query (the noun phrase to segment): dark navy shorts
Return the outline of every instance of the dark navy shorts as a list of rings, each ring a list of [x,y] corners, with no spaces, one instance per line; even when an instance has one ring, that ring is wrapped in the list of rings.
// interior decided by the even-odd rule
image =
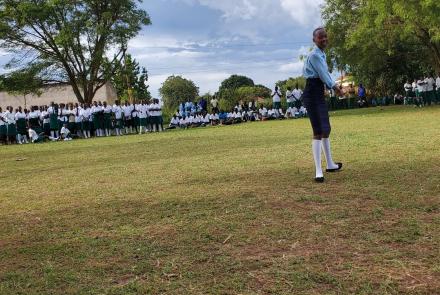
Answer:
[[[313,79],[307,79],[306,86],[303,95],[304,106],[306,107],[308,116],[309,116],[313,131],[314,136],[326,134],[329,135],[331,131],[331,127],[329,119],[328,111],[328,107],[324,96],[324,92],[325,88],[323,82],[318,78]]]

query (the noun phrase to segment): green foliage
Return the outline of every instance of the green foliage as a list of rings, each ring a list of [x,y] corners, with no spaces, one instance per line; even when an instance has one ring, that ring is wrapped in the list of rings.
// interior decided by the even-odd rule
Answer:
[[[151,95],[148,89],[147,80],[148,82],[148,72],[144,67],[140,67],[138,62],[128,53],[122,61],[115,65],[116,67],[115,75],[111,77],[111,81],[117,92],[118,98],[122,101],[130,101],[149,100],[151,99]]]
[[[354,75],[356,82],[361,82],[376,93],[382,95],[390,94],[401,90],[405,80],[416,78],[433,70],[440,71],[440,20],[438,16],[440,12],[440,5],[438,1],[425,0],[417,1],[395,0],[391,1],[375,0],[328,0],[323,9],[323,15],[330,40],[330,65],[340,70],[348,71]]]
[[[164,104],[165,109],[170,111],[175,112],[179,105],[180,104],[187,101],[193,101],[197,98],[199,93],[199,89],[193,81],[184,78],[180,76],[173,76],[168,77],[159,90],[159,92],[162,97]]]
[[[43,83],[64,82],[70,83],[79,102],[91,102],[96,92],[113,76],[129,40],[137,35],[143,25],[150,25],[150,19],[145,11],[137,7],[139,0],[111,0],[107,1],[89,0],[78,1],[62,0],[0,0],[0,47],[18,55],[18,58],[13,59],[8,65],[13,68],[25,69],[31,67],[33,63],[47,65],[35,74]],[[110,59],[110,52],[116,52]]]
[[[226,98],[231,96],[231,91],[233,91],[241,87],[250,86],[254,86],[254,84],[253,80],[245,76],[237,75],[233,75],[223,81],[222,81],[221,85],[220,85],[218,93],[221,98]]]

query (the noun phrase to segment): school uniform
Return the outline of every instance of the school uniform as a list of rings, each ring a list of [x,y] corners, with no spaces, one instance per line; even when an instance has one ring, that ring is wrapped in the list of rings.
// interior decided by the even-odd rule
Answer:
[[[273,106],[273,108],[278,110],[281,106],[281,96],[278,91],[277,91],[272,94]]]
[[[336,84],[331,77],[328,71],[328,67],[326,61],[326,55],[321,49],[315,46],[305,62],[304,71],[303,75],[306,79],[306,87],[303,94],[303,99],[305,107],[307,108],[314,135],[330,134],[331,128],[328,112],[328,107],[324,95],[326,85],[328,89],[332,89]]]
[[[436,89],[436,102],[439,103],[440,101],[440,76],[438,76],[435,81]]]
[[[103,129],[107,130],[106,131],[106,135],[109,136],[109,130],[112,129],[112,122],[111,118],[112,114],[112,110],[113,110],[112,106],[107,105],[106,107],[103,107]]]
[[[332,158],[330,146],[330,141],[328,137],[331,131],[331,128],[328,111],[328,107],[324,95],[326,86],[329,89],[334,89],[336,84],[331,77],[328,68],[326,60],[326,54],[319,47],[315,46],[305,61],[303,75],[306,79],[306,87],[303,94],[303,100],[313,131],[314,136],[327,136],[320,139],[313,139],[312,144],[312,150],[315,167],[315,181],[320,182],[324,182],[324,177],[321,164],[321,153],[324,152],[327,162],[327,172],[334,172],[342,169],[342,163],[335,163]]]
[[[42,132],[42,129],[40,123],[40,115],[41,115],[40,111],[32,111],[28,113],[28,117],[29,125],[32,129],[36,130],[36,132]]]
[[[115,128],[119,129],[123,129],[124,128],[123,119],[124,112],[122,107],[121,106],[113,105],[113,111],[115,118],[116,121]]]
[[[63,124],[68,124],[68,116],[69,112],[68,110],[64,108],[60,108],[58,114],[58,118],[60,129],[65,125]]]
[[[43,126],[43,131],[48,137],[50,134],[50,116],[47,110],[46,111],[42,111],[40,115],[40,121],[42,122]]]
[[[6,136],[15,138],[17,134],[17,130],[15,118],[15,115],[12,111],[12,113],[7,110],[4,114],[4,117],[6,121],[6,128],[7,126]]]
[[[81,136],[83,130],[82,129],[82,119],[81,114],[82,108],[78,106],[79,107],[74,108],[73,110],[75,126],[76,135]]]
[[[23,112],[16,112],[15,115],[15,119],[17,127],[17,134],[26,136],[27,134],[26,127],[26,114]]]
[[[76,113],[75,109],[69,109],[67,113],[68,119],[68,124],[67,124],[69,131],[70,129],[72,133],[76,133]]]
[[[124,106],[126,105],[122,106],[123,113],[124,117],[124,124],[125,128],[129,128],[134,127],[132,120],[132,116],[133,106],[131,105]]]
[[[425,79],[426,87],[426,103],[429,105],[431,105],[434,100],[435,102],[435,89],[434,91],[435,80],[431,77],[429,77]]]
[[[32,143],[39,143],[44,141],[44,137],[40,136],[36,131],[31,128],[29,128],[28,132],[29,138]]]
[[[292,92],[294,103],[294,107],[299,108],[301,107],[301,98],[303,93],[302,90],[298,89],[294,89]]]
[[[7,129],[6,118],[4,116],[4,112],[0,112],[0,140],[4,140],[7,134]]]
[[[56,107],[50,106],[47,111],[49,115],[50,125],[50,130],[53,131],[57,131],[61,128],[59,127],[58,114],[58,110]]]
[[[89,108],[84,108],[80,110],[80,114],[81,130],[82,130],[85,137],[90,137],[90,133],[92,120],[91,115],[91,109]]]

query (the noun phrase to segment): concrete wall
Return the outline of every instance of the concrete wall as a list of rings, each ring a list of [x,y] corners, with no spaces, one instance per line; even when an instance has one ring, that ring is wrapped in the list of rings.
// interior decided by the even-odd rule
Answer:
[[[42,95],[38,96],[26,95],[26,107],[33,105],[49,105],[53,101],[57,103],[73,103],[78,102],[71,86],[66,84],[60,84],[47,87],[42,90]],[[117,97],[116,91],[113,86],[108,82],[106,85],[99,89],[94,98],[94,100],[99,101],[106,101],[110,104],[113,104]],[[25,101],[23,96],[12,95],[5,92],[0,92],[0,106],[4,109],[8,106],[16,107],[20,106],[25,107]]]

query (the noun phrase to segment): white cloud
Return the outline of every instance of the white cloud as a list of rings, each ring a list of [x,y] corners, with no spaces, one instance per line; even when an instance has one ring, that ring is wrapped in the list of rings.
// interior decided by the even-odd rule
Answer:
[[[245,0],[224,0],[220,1],[216,0],[184,0],[186,3],[194,5],[197,1],[200,4],[219,11],[223,12],[223,18],[227,21],[244,20],[260,22],[260,21],[271,22],[280,22],[285,21],[287,17],[302,26],[317,25],[321,23],[320,11],[320,7],[324,2],[324,0]]]
[[[288,13],[289,13],[293,20],[304,26],[311,25],[320,25],[322,21],[320,15],[320,5],[322,5],[324,1],[322,0],[306,0],[308,1],[300,0],[281,0],[281,7]]]
[[[295,62],[284,64],[279,67],[279,71],[283,72],[284,73],[289,73],[290,76],[294,75],[298,75],[301,74],[303,67],[304,63],[302,61],[298,61],[296,62]]]

